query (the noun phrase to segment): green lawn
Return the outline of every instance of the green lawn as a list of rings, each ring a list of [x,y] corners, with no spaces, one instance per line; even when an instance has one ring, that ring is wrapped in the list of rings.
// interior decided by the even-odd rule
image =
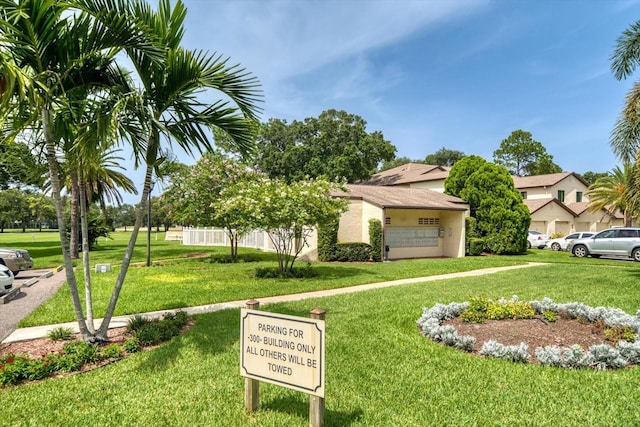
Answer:
[[[420,334],[415,324],[425,306],[466,300],[477,294],[493,298],[517,296],[522,300],[539,299],[548,296],[559,302],[580,301],[593,306],[615,306],[633,315],[640,307],[640,264],[626,261],[575,259],[568,254],[533,250],[526,256],[468,258],[464,260],[419,260],[374,264],[317,264],[323,276],[310,281],[259,281],[249,276],[258,263],[238,265],[211,264],[203,260],[167,261],[165,266],[132,269],[129,294],[123,294],[122,305],[135,296],[153,292],[159,306],[169,301],[186,302],[188,295],[167,294],[167,289],[191,286],[189,294],[202,293],[210,297],[240,295],[238,299],[254,297],[253,293],[305,288],[309,285],[331,287],[403,277],[544,260],[552,264],[483,276],[437,281],[262,307],[270,311],[305,316],[316,306],[327,311],[326,390],[325,425],[329,426],[521,425],[640,425],[640,376],[637,368],[616,371],[566,370],[514,363],[471,356],[429,341]],[[196,316],[197,323],[188,333],[170,343],[89,373],[1,390],[0,420],[2,425],[109,426],[113,425],[232,426],[308,426],[308,395],[264,383],[260,384],[261,409],[252,415],[244,412],[244,379],[239,374],[239,309]],[[133,293],[149,275],[154,277],[138,295]],[[183,277],[185,281],[166,287],[162,282],[173,283]]]

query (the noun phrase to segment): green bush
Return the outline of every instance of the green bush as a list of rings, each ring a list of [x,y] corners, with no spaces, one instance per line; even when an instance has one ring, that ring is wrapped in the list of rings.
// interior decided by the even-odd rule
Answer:
[[[336,261],[349,262],[362,262],[371,261],[373,258],[371,245],[360,242],[355,242],[351,243],[339,243],[336,248]]]
[[[130,318],[127,325],[127,332],[132,333],[145,325],[150,323],[152,321],[139,314],[137,314]]]
[[[141,347],[140,342],[135,338],[128,338],[123,344],[123,349],[128,353],[135,353],[140,351]]]
[[[371,256],[374,261],[379,262],[382,260],[383,243],[383,239],[382,222],[377,219],[369,219],[369,242],[372,249],[372,253]]]
[[[318,273],[313,269],[312,269],[310,264],[308,264],[302,268],[294,268],[294,269],[282,272],[279,268],[275,267],[264,267],[256,269],[254,275],[257,278],[277,279],[290,278],[294,278],[298,279],[307,278],[317,277]]]
[[[485,240],[482,238],[470,238],[469,241],[468,246],[467,255],[473,256],[477,256],[481,255],[484,251],[485,247]]]
[[[487,312],[489,305],[489,300],[485,297],[478,296],[470,298],[470,299],[468,308],[460,314],[460,318],[465,322],[472,323],[483,323],[487,318]]]
[[[326,262],[335,261],[335,256],[336,248],[338,241],[338,237],[339,217],[318,226],[318,259],[321,261]]]
[[[115,343],[111,343],[101,349],[100,355],[102,359],[116,359],[121,357],[123,352],[122,348],[119,344]]]
[[[543,313],[543,317],[546,321],[550,322],[554,322],[557,320],[557,316],[556,313],[550,310],[548,310]]]
[[[69,340],[73,337],[73,332],[71,328],[65,327],[57,327],[48,332],[48,336],[50,340],[57,341]]]

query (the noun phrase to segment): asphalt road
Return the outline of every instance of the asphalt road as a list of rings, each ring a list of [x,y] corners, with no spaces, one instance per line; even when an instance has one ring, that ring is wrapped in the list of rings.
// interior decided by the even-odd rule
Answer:
[[[48,273],[52,271],[50,268],[45,270],[33,270],[20,272],[14,282],[14,288],[32,279],[38,279],[35,283],[30,286],[22,286],[19,293],[12,299],[4,304],[0,304],[0,343],[15,330],[19,322],[51,297],[64,283],[66,279],[64,270],[55,273],[50,277],[43,277]]]

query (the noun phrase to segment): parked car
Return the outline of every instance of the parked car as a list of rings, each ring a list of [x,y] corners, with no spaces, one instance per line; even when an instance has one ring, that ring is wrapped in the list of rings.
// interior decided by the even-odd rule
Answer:
[[[619,256],[628,257],[640,262],[640,227],[622,227],[620,228],[613,228],[602,231],[593,236],[575,240],[569,244],[568,249],[575,257],[583,257],[590,256],[596,258],[603,256]]]
[[[1,264],[9,268],[12,272],[14,276],[17,276],[20,271],[28,270],[33,268],[33,260],[27,250],[8,248],[0,248],[0,264]]]
[[[528,233],[528,249],[535,247],[539,249],[544,249],[549,239],[548,236],[537,231],[529,230]]]
[[[12,288],[14,280],[14,276],[10,269],[3,265],[0,265],[0,295],[3,295],[10,291]]]
[[[546,246],[551,249],[555,251],[566,250],[569,244],[573,241],[577,239],[589,237],[593,236],[596,232],[576,232],[560,238],[551,239]]]

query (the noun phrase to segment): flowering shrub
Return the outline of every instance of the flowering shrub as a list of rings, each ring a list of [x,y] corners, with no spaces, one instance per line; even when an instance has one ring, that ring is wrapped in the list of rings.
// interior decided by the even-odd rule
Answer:
[[[548,298],[541,301],[532,301],[527,304],[537,314],[549,319],[559,315],[575,319],[582,319],[592,323],[601,322],[611,329],[623,331],[623,335],[615,348],[607,344],[593,345],[587,351],[577,344],[570,347],[547,346],[535,348],[535,355],[540,365],[568,368],[594,368],[600,370],[617,369],[630,365],[640,364],[640,342],[636,342],[640,327],[640,309],[634,317],[617,308],[603,307],[594,308],[581,303],[573,303],[559,304]],[[459,336],[452,325],[442,325],[443,321],[467,314],[469,318],[482,321],[487,318],[486,313],[491,310],[501,311],[491,306],[517,307],[516,312],[528,313],[523,303],[518,303],[517,296],[513,296],[511,301],[500,299],[497,303],[480,297],[472,298],[472,302],[457,303],[453,302],[448,305],[437,304],[430,308],[423,308],[423,314],[417,321],[418,326],[424,335],[443,344],[471,352],[475,343],[475,338],[470,336]],[[480,352],[484,356],[504,359],[525,363],[531,358],[525,343],[513,346],[507,346],[491,340],[484,343]]]

